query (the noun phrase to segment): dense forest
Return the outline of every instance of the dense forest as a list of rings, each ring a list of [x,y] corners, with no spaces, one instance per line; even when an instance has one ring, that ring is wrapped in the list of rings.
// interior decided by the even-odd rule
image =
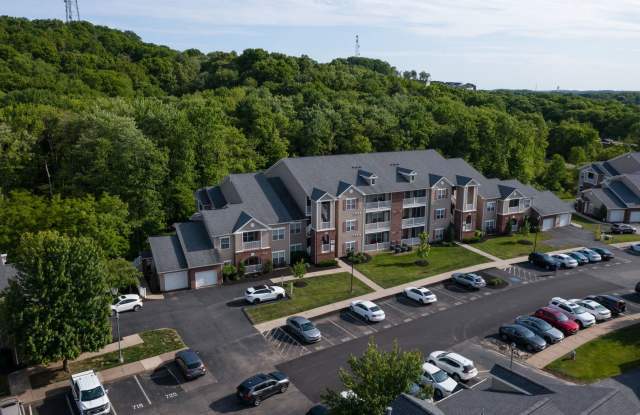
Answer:
[[[640,137],[640,111],[636,95],[615,93],[586,95],[499,91],[468,91],[427,84],[412,72],[399,73],[385,61],[358,57],[342,58],[321,64],[306,56],[294,57],[252,48],[241,53],[180,51],[143,42],[136,34],[80,22],[65,24],[56,20],[31,20],[0,17],[0,251],[12,252],[24,232],[49,229],[76,235],[94,236],[108,257],[133,256],[144,248],[147,235],[165,231],[172,222],[188,218],[194,211],[193,191],[200,186],[213,184],[229,173],[262,169],[285,156],[434,148],[450,157],[463,157],[489,177],[511,177],[559,192],[571,192],[575,176],[569,166],[625,152],[625,146],[601,147],[601,136],[637,144]]]

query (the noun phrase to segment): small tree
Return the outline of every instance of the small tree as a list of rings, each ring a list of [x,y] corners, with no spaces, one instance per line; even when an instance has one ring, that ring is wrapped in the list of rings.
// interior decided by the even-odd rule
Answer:
[[[268,260],[264,262],[262,272],[265,274],[271,273],[273,270],[273,262],[270,260]]]
[[[236,276],[236,267],[235,267],[231,264],[225,264],[222,269],[222,273],[225,280],[234,280]]]
[[[305,274],[307,270],[307,264],[301,259],[291,267],[292,272],[294,277],[299,281],[303,279]],[[292,298],[293,296],[293,284],[291,284],[291,292],[290,294]]]
[[[523,237],[526,238],[529,236],[530,232],[530,222],[529,217],[525,217],[523,221],[523,224],[521,229],[520,232]]]
[[[431,246],[428,241],[428,237],[427,233],[423,231],[419,234],[420,241],[416,249],[416,254],[419,259],[420,260],[416,261],[419,265],[425,265],[428,263],[427,259],[429,255]]]
[[[135,267],[131,262],[121,258],[108,260],[106,263],[107,283],[110,289],[114,288],[118,290],[118,292],[123,292],[129,289],[130,287],[138,285],[142,274]]]
[[[601,224],[597,224],[594,230],[594,238],[596,241],[600,241],[602,238]]]
[[[240,262],[237,266],[236,273],[237,279],[238,279],[242,278],[245,274],[245,267],[244,263]]]
[[[379,349],[371,339],[365,353],[361,357],[351,356],[348,361],[350,371],[339,369],[339,377],[345,389],[354,392],[346,395],[329,389],[322,399],[330,409],[330,413],[341,415],[363,414],[382,415],[390,403],[402,393],[408,391],[411,384],[418,382],[421,374],[423,360],[420,352],[402,352],[396,341],[391,351],[387,352]]]

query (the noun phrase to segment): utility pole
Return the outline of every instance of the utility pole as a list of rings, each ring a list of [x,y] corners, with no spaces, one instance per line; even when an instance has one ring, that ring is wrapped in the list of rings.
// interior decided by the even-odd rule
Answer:
[[[355,56],[358,57],[360,56],[360,48],[359,39],[359,35],[356,35],[355,42]]]
[[[67,24],[73,21],[80,21],[79,9],[77,0],[64,0],[65,6],[65,20]]]
[[[117,328],[118,344],[119,358],[119,362],[122,364],[124,361],[122,353],[121,343],[121,339],[119,323],[119,313],[120,312],[116,311],[116,322]]]

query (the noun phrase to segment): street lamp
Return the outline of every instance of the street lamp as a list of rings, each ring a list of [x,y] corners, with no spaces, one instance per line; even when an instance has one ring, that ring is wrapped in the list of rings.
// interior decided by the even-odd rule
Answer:
[[[514,349],[516,346],[516,345],[513,341],[510,345],[510,351],[511,349],[510,358],[510,369],[512,369],[513,365],[513,361]]]
[[[121,339],[119,323],[119,312],[116,310],[115,314],[117,330],[118,343],[119,361],[122,364],[124,361],[122,353],[121,344]]]
[[[350,293],[353,293],[353,287],[354,269],[354,262],[352,257],[351,264],[351,270],[350,287]]]

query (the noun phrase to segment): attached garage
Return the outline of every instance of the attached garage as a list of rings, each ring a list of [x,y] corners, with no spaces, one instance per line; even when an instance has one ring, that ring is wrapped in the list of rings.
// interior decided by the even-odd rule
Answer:
[[[179,271],[177,272],[166,273],[162,275],[163,281],[164,279],[164,284],[161,283],[161,287],[163,287],[163,291],[170,291],[188,288],[189,285],[188,280],[188,271]]]
[[[571,221],[571,214],[563,214],[559,216],[558,226],[561,227],[570,225]]]
[[[217,284],[218,280],[217,272],[214,270],[208,270],[202,271],[195,272],[195,288],[200,288],[215,285]]]
[[[624,220],[624,210],[609,210],[608,213],[607,221],[610,222],[623,222]]]
[[[635,223],[636,223],[640,222],[640,211],[632,211],[634,212],[630,212],[630,222]]]
[[[542,225],[542,231],[546,231],[551,229],[554,228],[555,224],[555,216],[553,216],[549,217],[543,218]]]

